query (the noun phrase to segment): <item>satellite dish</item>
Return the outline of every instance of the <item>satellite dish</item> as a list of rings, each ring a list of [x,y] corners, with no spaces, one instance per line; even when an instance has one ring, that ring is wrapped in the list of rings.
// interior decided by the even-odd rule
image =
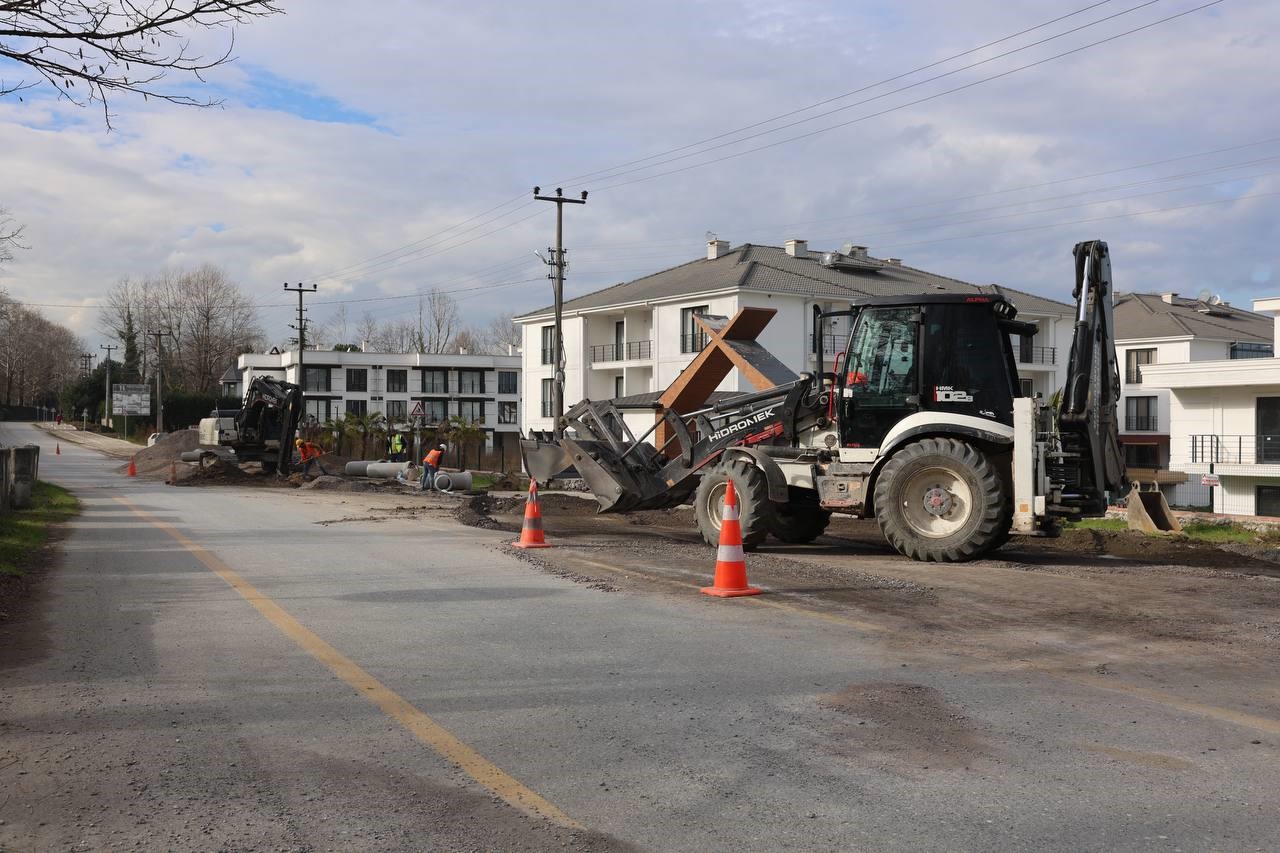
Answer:
[[[1210,305],[1222,305],[1224,301],[1220,294],[1215,294],[1210,297],[1208,301]]]
[[[1203,303],[1208,303],[1212,295],[1212,291],[1208,288],[1203,288],[1199,293],[1196,300]]]

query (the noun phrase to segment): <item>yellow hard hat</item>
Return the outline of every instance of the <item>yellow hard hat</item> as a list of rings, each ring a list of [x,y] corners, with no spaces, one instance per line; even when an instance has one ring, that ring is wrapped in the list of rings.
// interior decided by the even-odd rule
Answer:
[[[295,440],[295,446],[300,446],[303,444],[303,440],[300,438],[296,439]]]

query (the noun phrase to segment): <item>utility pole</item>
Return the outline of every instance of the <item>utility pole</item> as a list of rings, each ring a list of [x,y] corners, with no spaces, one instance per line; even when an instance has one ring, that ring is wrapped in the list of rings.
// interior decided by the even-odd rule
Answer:
[[[582,190],[580,199],[564,198],[562,188],[556,188],[556,196],[540,196],[540,187],[534,186],[534,199],[556,203],[556,246],[547,250],[553,254],[553,259],[547,262],[554,270],[548,277],[553,279],[554,302],[555,374],[553,396],[554,435],[558,440],[563,434],[565,367],[565,358],[562,340],[562,314],[564,273],[567,266],[563,244],[563,204],[586,204],[588,192]]]
[[[106,367],[104,411],[104,419],[109,427],[113,423],[112,412],[111,389],[111,355],[113,350],[120,347],[117,345],[100,345],[100,349],[107,350],[107,356],[104,363]]]
[[[87,374],[91,372],[92,368],[92,361],[97,357],[96,354],[82,353],[79,357],[81,361],[81,366],[82,374]]]
[[[299,350],[298,361],[298,385],[302,389],[303,409],[304,417],[306,408],[305,401],[306,388],[304,362],[306,318],[304,304],[304,294],[317,292],[317,285],[313,284],[309,289],[300,282],[296,287],[292,287],[286,282],[284,286],[284,291],[296,292],[298,296],[298,312],[297,325],[291,327],[297,329]]]
[[[163,364],[161,339],[165,336],[173,337],[172,332],[167,330],[147,331],[145,335],[156,337],[156,406],[157,414],[156,433],[164,433],[163,420],[162,379]]]

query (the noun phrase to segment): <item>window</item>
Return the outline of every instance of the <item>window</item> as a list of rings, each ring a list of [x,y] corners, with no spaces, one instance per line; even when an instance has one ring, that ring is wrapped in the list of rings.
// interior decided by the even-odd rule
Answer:
[[[407,377],[408,369],[390,369],[386,371],[387,392],[397,392],[402,393],[407,392],[408,388]]]
[[[876,447],[885,435],[909,410],[914,411],[918,405],[916,360],[917,310],[908,308],[866,309],[859,318],[846,355],[842,397],[841,440],[845,446]]]
[[[498,388],[497,393],[502,394],[518,394],[518,374],[513,371],[498,371]]]
[[[429,393],[442,394],[447,393],[447,371],[443,369],[429,369],[422,371],[422,393]]]
[[[707,345],[707,336],[696,323],[693,318],[697,316],[705,315],[708,311],[708,305],[700,305],[681,309],[681,353],[699,352]]]
[[[1270,358],[1274,356],[1273,344],[1246,342],[1238,342],[1230,345],[1229,354],[1230,359]]]
[[[484,401],[474,400],[464,400],[459,402],[459,416],[465,421],[469,423],[483,422],[485,418],[484,405]]]
[[[354,369],[348,368],[346,371],[346,390],[352,392],[366,392],[368,389],[366,369]]]
[[[367,414],[367,401],[363,400],[345,400],[345,408],[346,414],[363,416]]]
[[[1156,469],[1160,467],[1159,460],[1158,446],[1154,444],[1124,444],[1126,467],[1137,468]]]
[[[1018,334],[1018,362],[1025,364],[1034,363],[1034,336],[1027,334]]]
[[[327,392],[331,390],[330,377],[330,369],[326,367],[314,367],[304,366],[304,392]]]
[[[553,417],[554,395],[554,379],[541,379],[541,416],[545,418]]]
[[[1280,516],[1280,487],[1274,486],[1256,486],[1256,499],[1255,514],[1261,516],[1275,517]]]
[[[544,325],[543,330],[543,364],[556,364],[556,327],[553,325]]]
[[[331,419],[331,401],[327,399],[310,399],[305,401],[304,411],[308,421],[315,424],[323,424]]]
[[[1125,382],[1139,384],[1142,382],[1141,365],[1156,364],[1156,348],[1132,349],[1126,351],[1126,369]]]
[[[1021,378],[1019,380],[1020,393],[1022,397],[1029,398],[1034,396],[1033,382],[1031,379]]]
[[[514,424],[518,423],[518,411],[516,402],[503,401],[498,403],[498,424]]]
[[[621,375],[615,377],[614,382],[614,398],[617,399],[624,396],[624,377]]]
[[[1158,427],[1158,405],[1156,396],[1143,396],[1141,397],[1127,397],[1126,402],[1126,431],[1155,431]]]
[[[393,420],[403,420],[407,419],[408,410],[407,407],[407,401],[401,400],[395,400],[391,401],[387,401],[385,405],[385,413],[388,419]]]
[[[423,402],[424,412],[424,422],[427,424],[436,424],[444,422],[447,418],[447,401],[443,400],[428,400]]]
[[[481,394],[485,393],[484,370],[459,370],[458,375],[458,393],[477,394]]]

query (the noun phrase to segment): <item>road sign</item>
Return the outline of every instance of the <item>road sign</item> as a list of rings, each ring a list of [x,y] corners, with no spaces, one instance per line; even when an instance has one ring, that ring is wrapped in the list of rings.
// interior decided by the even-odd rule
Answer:
[[[1203,474],[1201,480],[1201,485],[1208,487],[1220,487],[1220,477],[1216,474]]]
[[[143,384],[114,384],[112,391],[112,413],[122,415],[144,415],[149,414],[151,409],[150,392],[150,386]]]
[[[411,411],[410,416],[416,418],[425,417],[425,409],[422,401],[416,401]]]

